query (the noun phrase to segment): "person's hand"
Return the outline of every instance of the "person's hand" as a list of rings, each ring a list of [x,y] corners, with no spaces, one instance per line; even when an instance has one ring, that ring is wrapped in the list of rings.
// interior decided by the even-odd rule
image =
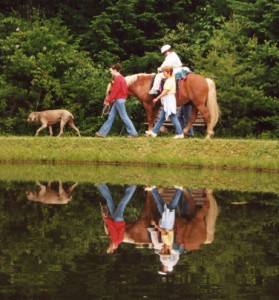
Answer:
[[[107,101],[107,97],[106,97],[103,102],[105,104],[103,105],[108,105],[110,103]]]
[[[153,103],[155,103],[160,99],[158,98],[154,98],[153,101]]]

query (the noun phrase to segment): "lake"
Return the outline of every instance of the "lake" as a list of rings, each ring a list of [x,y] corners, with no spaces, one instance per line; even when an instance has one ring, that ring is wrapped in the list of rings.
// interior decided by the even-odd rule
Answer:
[[[278,175],[257,173],[192,170],[145,169],[98,166],[90,166],[2,165],[0,173],[0,222],[1,238],[0,279],[0,299],[216,299],[277,299],[279,293],[278,282],[279,259],[278,250],[279,208]]]

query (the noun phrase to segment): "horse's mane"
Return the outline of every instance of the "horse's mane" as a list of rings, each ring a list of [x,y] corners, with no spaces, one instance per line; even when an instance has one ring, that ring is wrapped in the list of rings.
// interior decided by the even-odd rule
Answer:
[[[130,75],[125,77],[125,81],[126,80],[128,86],[129,86],[135,82],[138,78],[139,77],[150,77],[151,75],[155,75],[155,74],[139,73],[138,74]]]
[[[148,77],[156,75],[153,73],[150,74],[146,73],[137,73],[139,74],[130,75],[125,77],[126,82],[128,87],[134,83],[139,77]],[[106,94],[107,95],[109,94],[111,89],[111,85],[112,83],[110,82],[107,87]]]

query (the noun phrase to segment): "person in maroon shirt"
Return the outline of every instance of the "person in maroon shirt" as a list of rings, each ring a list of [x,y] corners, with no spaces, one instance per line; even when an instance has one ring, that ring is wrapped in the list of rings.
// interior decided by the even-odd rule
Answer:
[[[126,189],[123,197],[116,207],[112,197],[109,189],[106,184],[97,184],[98,189],[102,195],[106,199],[107,205],[105,210],[101,204],[102,213],[102,217],[106,225],[107,230],[110,237],[110,241],[109,245],[107,249],[107,253],[114,253],[114,252],[122,242],[124,238],[126,229],[126,223],[124,219],[124,212],[127,205],[131,199],[136,189],[136,185],[129,185]]]
[[[104,104],[108,104],[113,103],[107,120],[95,135],[99,137],[105,138],[109,132],[111,128],[118,113],[125,125],[128,133],[128,137],[138,137],[138,134],[131,120],[127,114],[126,107],[125,108],[126,99],[128,96],[128,90],[126,80],[120,72],[122,67],[121,64],[118,63],[113,65],[110,69],[111,74],[114,78],[114,82],[113,82],[110,94],[104,99]]]

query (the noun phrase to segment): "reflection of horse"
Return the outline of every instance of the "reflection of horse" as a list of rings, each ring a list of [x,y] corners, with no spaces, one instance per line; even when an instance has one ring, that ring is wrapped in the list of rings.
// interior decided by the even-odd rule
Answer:
[[[144,209],[141,214],[140,218],[128,224],[126,224],[126,231],[124,239],[124,242],[130,243],[143,244],[149,244],[150,240],[149,235],[147,229],[150,225],[152,219],[158,221],[160,217],[160,214],[157,208],[157,205],[151,193],[149,192],[148,191],[147,195]]]
[[[185,250],[194,250],[199,249],[202,244],[207,244],[213,242],[217,216],[219,211],[215,198],[214,198],[212,190],[206,190],[206,198],[201,208],[199,209],[195,206],[195,201],[186,190],[183,195],[188,199],[190,209],[188,218],[183,217],[176,213],[174,229],[176,233],[177,242],[184,245]],[[150,191],[147,194],[145,207],[139,219],[136,220],[126,226],[126,232],[124,242],[129,243],[133,243],[138,245],[143,244],[150,244],[150,240],[147,228],[149,227],[152,219],[158,221],[161,217],[158,211],[156,203]]]
[[[67,189],[67,191],[64,190],[63,186],[61,181],[59,181],[59,188],[58,192],[54,190],[51,186],[51,182],[50,182],[46,185],[44,185],[37,181],[36,183],[40,188],[39,192],[35,191],[26,191],[27,199],[33,201],[37,201],[46,204],[67,204],[72,198],[72,193],[74,189],[77,185],[77,183],[74,184]]]
[[[207,126],[207,138],[210,138],[214,134],[213,130],[219,118],[219,110],[216,93],[215,84],[211,79],[202,77],[202,76],[195,74],[188,74],[186,79],[181,79],[179,82],[179,88],[176,97],[178,106],[191,101],[192,105],[192,110],[190,120],[183,130],[186,135],[195,120],[196,120],[198,110],[201,113]],[[154,74],[134,74],[136,75],[127,76],[126,79],[128,86],[128,95],[137,97],[142,103],[146,111],[148,123],[148,130],[151,130],[158,112],[159,104],[153,106],[153,97],[147,93],[150,89]]]

